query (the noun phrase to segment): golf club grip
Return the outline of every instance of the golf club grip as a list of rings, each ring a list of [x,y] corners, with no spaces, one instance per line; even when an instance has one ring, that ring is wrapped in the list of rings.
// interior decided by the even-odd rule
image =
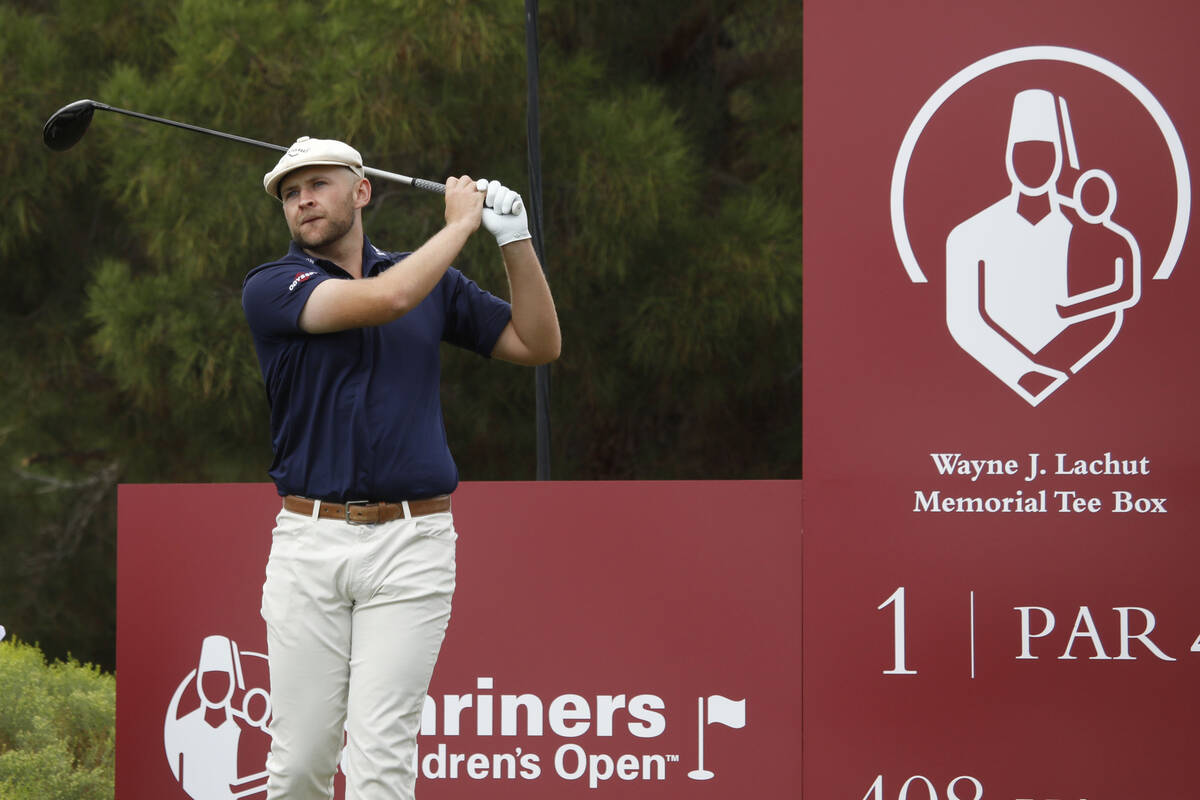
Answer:
[[[445,188],[443,184],[386,171],[370,167],[364,167],[364,172],[367,177],[387,180],[400,183],[424,190],[445,195]]]
[[[419,178],[413,178],[412,187],[440,194],[445,194],[445,185],[443,184]]]

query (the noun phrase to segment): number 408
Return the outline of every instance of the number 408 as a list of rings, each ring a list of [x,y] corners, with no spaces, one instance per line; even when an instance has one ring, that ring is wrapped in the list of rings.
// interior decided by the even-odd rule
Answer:
[[[946,800],[983,800],[983,785],[977,778],[965,775],[954,778],[946,787]],[[915,796],[913,800],[939,800],[937,789],[929,779],[920,775],[914,775],[906,780],[901,787],[895,800],[909,800],[909,789],[915,785],[923,785],[924,791],[924,797],[919,798]],[[884,779],[881,773],[875,780],[862,800],[886,800],[884,793]],[[974,792],[968,797],[957,794],[957,790],[964,781]]]

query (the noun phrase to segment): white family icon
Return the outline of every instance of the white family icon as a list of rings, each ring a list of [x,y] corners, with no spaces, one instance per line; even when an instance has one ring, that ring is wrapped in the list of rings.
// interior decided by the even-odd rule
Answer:
[[[1136,304],[1141,296],[1141,261],[1137,242],[1129,232],[1112,221],[1117,192],[1111,176],[1099,169],[1087,170],[1077,180],[1072,198],[1060,197],[1055,188],[1063,167],[1063,135],[1072,167],[1080,169],[1065,101],[1040,88],[1019,92],[1014,99],[1005,162],[1012,192],[955,227],[946,241],[946,318],[954,341],[1029,403],[1035,406],[1112,342],[1121,326],[1124,310]],[[1094,180],[1106,189],[1102,206],[1089,210],[1083,203],[1084,189]],[[1094,319],[1095,323],[1083,337],[1063,336],[1072,329]],[[1097,285],[1074,287],[1092,277]]]
[[[1127,311],[1142,299],[1142,250],[1135,235],[1119,223],[1117,182],[1100,164],[1084,169],[1078,143],[1086,134],[1073,128],[1067,98],[1033,85],[1012,95],[1006,147],[993,161],[976,165],[981,172],[1004,168],[1011,190],[987,207],[956,224],[945,241],[945,311],[947,327],[954,341],[1016,394],[1035,407],[1116,340]],[[993,69],[1024,61],[1055,61],[1071,63],[1096,71],[1122,86],[1154,120],[1170,153],[1175,179],[1175,222],[1171,239],[1153,278],[1167,279],[1179,258],[1190,212],[1190,178],[1180,139],[1164,109],[1146,88],[1124,70],[1091,54],[1065,48],[1034,47],[1002,52],[973,64],[938,89],[914,119],[901,146],[892,178],[891,207],[893,232],[903,264],[915,284],[927,281],[908,238],[904,194],[912,152],[931,117],[963,86]],[[1065,163],[1079,173],[1070,196],[1061,195],[1057,188]],[[1087,131],[1093,142],[1101,132]]]
[[[172,696],[164,724],[164,744],[169,765],[176,780],[191,800],[232,800],[265,795],[267,774],[264,768],[270,737],[267,725],[271,715],[270,697],[266,688],[257,685],[247,690],[244,658],[260,659],[265,665],[265,654],[239,651],[235,642],[224,636],[212,635],[203,639],[198,666],[185,677]],[[190,689],[199,697],[199,706],[180,715],[180,711],[185,695],[191,698]]]

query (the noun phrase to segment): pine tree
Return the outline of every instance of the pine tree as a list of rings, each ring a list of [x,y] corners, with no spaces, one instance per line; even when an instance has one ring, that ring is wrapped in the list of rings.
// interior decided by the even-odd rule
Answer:
[[[5,425],[1,427],[0,622],[57,658],[68,653],[111,667],[117,482],[265,481],[270,454],[265,394],[239,301],[243,275],[286,249],[287,232],[278,204],[262,191],[260,179],[277,158],[270,152],[100,113],[83,141],[68,153],[53,154],[40,144],[40,125],[59,105],[83,97],[285,145],[302,135],[345,139],[373,166],[440,181],[450,174],[497,178],[526,193],[524,9],[508,0],[327,0],[180,0],[176,2],[51,0],[0,5],[0,158],[8,201],[0,244],[10,287],[0,300]],[[578,3],[554,0],[541,6],[541,97],[546,265],[564,329],[564,356],[553,367],[554,477],[562,479],[799,477],[800,464],[800,5],[777,0]],[[465,480],[534,477],[533,372],[446,349],[443,388],[448,434]],[[378,182],[364,221],[371,240],[387,250],[415,249],[442,224],[437,196]],[[458,265],[484,287],[506,295],[504,271],[487,236],[475,236]]]

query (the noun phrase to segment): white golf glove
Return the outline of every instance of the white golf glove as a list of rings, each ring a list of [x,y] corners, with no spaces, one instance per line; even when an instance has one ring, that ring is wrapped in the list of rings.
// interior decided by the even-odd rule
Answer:
[[[486,193],[482,215],[482,222],[486,229],[495,236],[499,247],[518,241],[531,238],[527,216],[522,199],[518,193],[503,186],[500,182],[480,179],[475,183],[478,190]]]

